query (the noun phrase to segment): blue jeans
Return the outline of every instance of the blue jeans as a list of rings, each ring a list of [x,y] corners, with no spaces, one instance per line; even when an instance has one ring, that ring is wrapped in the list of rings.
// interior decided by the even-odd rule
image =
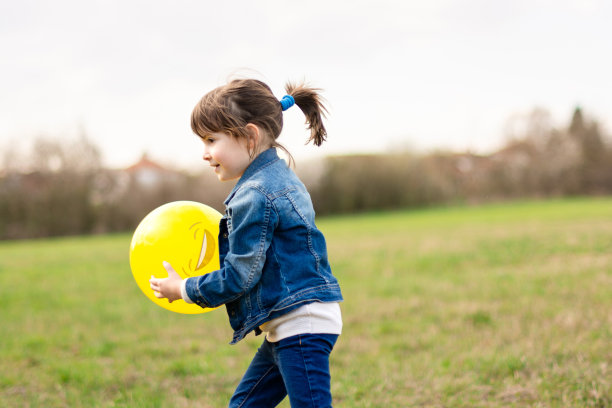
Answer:
[[[332,407],[332,400],[330,386],[329,356],[333,348],[338,336],[330,334],[304,334],[294,336],[272,343],[265,340],[258,350],[230,401],[229,408],[263,407],[268,408],[276,406],[288,395],[292,407],[304,407],[321,408]]]

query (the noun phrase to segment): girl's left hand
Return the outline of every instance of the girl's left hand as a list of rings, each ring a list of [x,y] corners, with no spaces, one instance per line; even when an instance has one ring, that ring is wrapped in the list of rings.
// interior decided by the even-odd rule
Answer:
[[[167,298],[170,303],[174,301],[182,298],[181,291],[182,279],[168,262],[164,261],[163,264],[168,273],[168,278],[156,278],[151,275],[150,284],[150,288],[156,293],[154,293],[157,298]]]

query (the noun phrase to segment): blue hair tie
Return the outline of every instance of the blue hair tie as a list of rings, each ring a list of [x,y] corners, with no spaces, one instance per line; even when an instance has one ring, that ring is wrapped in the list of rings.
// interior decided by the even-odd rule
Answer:
[[[295,104],[295,102],[294,98],[290,95],[285,95],[280,101],[281,106],[283,111],[287,110]]]

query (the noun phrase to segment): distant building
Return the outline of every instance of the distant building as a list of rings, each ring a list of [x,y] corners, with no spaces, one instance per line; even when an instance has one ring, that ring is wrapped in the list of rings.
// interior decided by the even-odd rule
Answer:
[[[127,174],[132,181],[141,186],[146,187],[154,187],[165,181],[171,181],[177,178],[178,174],[176,171],[168,169],[156,162],[150,159],[146,153],[144,153],[138,162],[124,169],[125,174]]]

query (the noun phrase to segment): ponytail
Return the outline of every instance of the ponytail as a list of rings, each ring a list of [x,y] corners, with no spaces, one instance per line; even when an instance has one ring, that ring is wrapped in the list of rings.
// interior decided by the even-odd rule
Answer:
[[[291,96],[295,100],[295,104],[302,110],[306,118],[307,129],[312,133],[306,144],[313,142],[316,146],[320,146],[326,139],[327,133],[323,123],[323,120],[328,112],[319,93],[322,90],[315,88],[311,88],[303,84],[296,84],[288,82],[285,87],[287,94]]]

